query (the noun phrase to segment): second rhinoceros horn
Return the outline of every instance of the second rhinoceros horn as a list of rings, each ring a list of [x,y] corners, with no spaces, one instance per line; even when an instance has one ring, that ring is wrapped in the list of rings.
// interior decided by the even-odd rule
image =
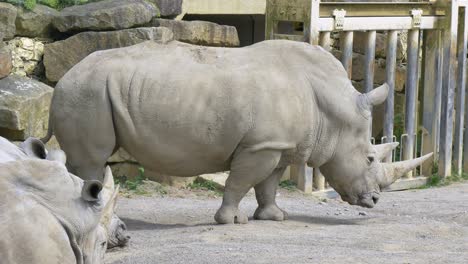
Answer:
[[[382,180],[381,187],[386,187],[410,171],[421,165],[422,163],[431,157],[433,153],[430,153],[426,155],[415,159],[391,163],[382,163],[383,171],[383,175],[384,179]]]
[[[391,142],[393,143],[388,143],[376,145],[373,146],[375,151],[375,158],[380,161],[381,161],[389,155],[399,144],[398,142]]]

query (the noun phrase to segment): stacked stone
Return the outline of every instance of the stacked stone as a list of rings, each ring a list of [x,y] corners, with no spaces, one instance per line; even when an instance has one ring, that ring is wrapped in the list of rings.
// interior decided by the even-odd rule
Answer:
[[[12,64],[12,68],[11,73],[15,75],[24,76],[28,76],[30,77],[35,76],[39,77],[43,73],[38,66],[42,59],[44,52],[44,46],[45,42],[40,40],[22,37],[18,37],[11,40],[7,42],[7,49],[11,51]]]
[[[74,6],[58,11],[43,5],[38,5],[31,11],[6,3],[0,2],[0,135],[14,141],[21,141],[30,136],[41,137],[45,135],[48,125],[48,112],[53,91],[51,86],[55,85],[66,72],[85,57],[95,51],[129,46],[145,41],[156,41],[164,43],[175,39],[184,42],[201,45],[234,47],[239,45],[239,39],[235,28],[202,21],[191,22],[172,20],[182,13],[182,0],[105,0],[82,5]],[[120,150],[108,160],[116,176],[125,176],[134,177],[139,174],[139,164],[124,151]],[[147,172],[146,177],[173,184],[187,183],[186,179],[180,180],[163,175]],[[51,147],[58,147],[53,139]]]

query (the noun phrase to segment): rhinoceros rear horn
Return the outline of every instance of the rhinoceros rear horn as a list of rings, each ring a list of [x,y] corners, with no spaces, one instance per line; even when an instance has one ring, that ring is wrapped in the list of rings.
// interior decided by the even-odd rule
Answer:
[[[114,179],[112,173],[112,172],[109,166],[106,166],[105,170],[105,174],[103,182],[104,187],[112,193],[113,192],[115,188]]]
[[[100,200],[100,195],[102,188],[103,190],[103,186],[100,181],[92,180],[86,180],[88,181],[84,181],[84,182],[81,194],[83,200],[90,202],[94,202]]]
[[[393,163],[382,163],[384,174],[383,181],[382,179],[381,187],[386,187],[391,184],[404,175],[408,172],[414,169],[419,166],[433,155],[433,153],[429,153],[429,154],[415,159],[402,161]]]
[[[388,143],[376,145],[373,145],[373,147],[376,153],[375,158],[380,161],[381,161],[389,155],[399,144],[398,142],[391,142],[393,143]]]
[[[371,106],[374,106],[379,105],[385,101],[388,95],[389,91],[389,87],[387,83],[385,83],[380,86],[365,94],[367,96],[368,102]]]

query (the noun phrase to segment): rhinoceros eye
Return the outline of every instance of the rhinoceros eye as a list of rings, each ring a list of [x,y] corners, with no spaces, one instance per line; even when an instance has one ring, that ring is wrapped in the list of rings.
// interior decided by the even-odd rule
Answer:
[[[368,156],[367,157],[367,162],[369,165],[373,163],[374,161],[374,156],[370,155]]]

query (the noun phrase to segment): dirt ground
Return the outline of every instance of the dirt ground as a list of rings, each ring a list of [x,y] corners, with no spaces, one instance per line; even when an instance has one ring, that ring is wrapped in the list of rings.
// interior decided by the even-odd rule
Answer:
[[[245,225],[216,225],[213,217],[221,202],[221,197],[199,193],[183,193],[149,197],[135,196],[120,199],[117,212],[127,224],[132,237],[129,246],[125,248],[112,250],[106,256],[106,264],[129,263],[258,263],[387,263],[468,263],[468,183],[461,183],[441,188],[384,193],[375,209],[366,209],[346,204],[339,199],[329,199],[325,202],[315,196],[282,190],[278,197],[278,204],[289,213],[290,219],[284,222],[262,221],[251,220]],[[256,206],[254,195],[250,192],[240,206],[252,216]]]

